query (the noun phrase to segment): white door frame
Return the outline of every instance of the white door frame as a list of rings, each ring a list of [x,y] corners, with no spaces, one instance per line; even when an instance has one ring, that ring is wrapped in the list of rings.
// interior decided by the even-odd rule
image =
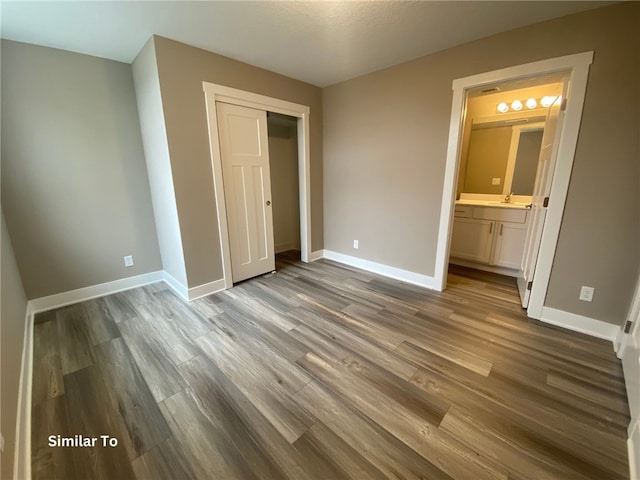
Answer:
[[[222,168],[216,111],[216,102],[222,102],[288,115],[297,118],[299,195],[300,209],[300,226],[301,258],[302,262],[308,262],[311,249],[310,202],[310,138],[309,123],[310,107],[270,97],[207,82],[203,82],[203,88],[205,95],[209,134],[210,151],[213,170],[213,175],[219,233],[223,265],[223,278],[226,290],[233,285],[231,265],[231,259],[224,188],[222,178]]]
[[[624,325],[619,331],[618,336],[614,344],[618,358],[623,360],[623,370],[629,403],[631,418],[627,431],[629,436],[627,441],[631,480],[640,480],[640,418],[638,418],[638,392],[640,381],[638,375],[640,368],[640,359],[637,354],[639,345],[640,331],[640,278],[639,276],[635,289],[633,298],[627,315],[626,320],[633,323],[631,329],[628,333],[624,334]],[[635,389],[636,395],[632,394],[631,389]],[[633,350],[628,353],[628,349]]]
[[[562,134],[558,151],[558,158],[553,177],[549,203],[536,268],[536,276],[533,284],[528,311],[528,317],[540,319],[549,281],[570,179],[582,114],[589,67],[593,60],[593,51],[544,60],[475,75],[454,80],[452,84],[453,94],[452,109],[447,153],[434,277],[435,284],[440,292],[446,288],[448,259],[460,153],[462,126],[465,114],[466,94],[468,90],[501,82],[535,76],[563,72],[568,72],[570,85]]]

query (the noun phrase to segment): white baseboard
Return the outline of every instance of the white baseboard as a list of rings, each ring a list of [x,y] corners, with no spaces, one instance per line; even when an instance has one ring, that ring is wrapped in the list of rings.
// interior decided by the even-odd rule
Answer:
[[[628,453],[630,473],[630,480],[640,480],[640,463],[640,429],[636,426],[627,440]]]
[[[187,301],[193,300],[225,289],[224,280],[217,280],[197,287],[187,288],[165,271],[157,271],[117,280],[44,297],[33,299],[28,302],[28,311],[33,314],[54,309],[95,298],[104,296],[162,281],[166,283],[182,298]]]
[[[166,271],[163,271],[163,279],[170,288],[184,300],[188,302],[226,289],[224,278],[212,282],[194,287],[188,288],[183,285]]]
[[[614,350],[616,354],[619,359],[622,359],[622,355],[624,350],[623,345],[624,347],[624,336],[625,338],[624,328],[619,328],[618,335],[617,333],[616,338],[614,341]]]
[[[195,287],[189,288],[187,292],[188,302],[202,297],[207,296],[220,291],[225,290],[225,279],[220,279],[215,281]]]
[[[371,261],[362,259],[355,257],[328,250],[323,250],[323,257],[327,259],[341,263],[384,276],[422,287],[435,290],[438,288],[434,277],[429,276]]]
[[[310,252],[308,255],[308,262],[313,262],[318,260],[324,258],[324,250],[316,250],[318,251]]]
[[[540,321],[551,324],[599,338],[608,340],[614,343],[620,330],[619,326],[598,320],[564,311],[548,307],[543,307]]]
[[[33,357],[33,313],[27,304],[27,309],[25,321],[25,327],[20,372],[16,426],[14,457],[13,480],[31,479],[31,417],[32,395]]]
[[[162,280],[179,296],[185,301],[189,301],[189,295],[188,288],[181,283],[170,274],[166,271],[162,271]]]
[[[72,304],[134,288],[157,282],[163,280],[163,271],[156,271],[100,284],[39,298],[33,299],[28,302],[28,308],[32,313],[36,313],[61,307]]]

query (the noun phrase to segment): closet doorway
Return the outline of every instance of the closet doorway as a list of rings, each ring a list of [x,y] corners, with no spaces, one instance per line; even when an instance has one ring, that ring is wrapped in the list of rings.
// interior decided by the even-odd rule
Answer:
[[[311,236],[309,192],[310,187],[309,144],[309,107],[274,98],[203,82],[205,94],[219,231],[225,288],[231,288],[234,282],[273,270],[271,264],[275,251],[271,207],[271,184],[268,162],[254,165],[239,166],[240,159],[233,159],[233,144],[237,142],[238,150],[256,159],[268,150],[268,141],[262,143],[261,136],[267,134],[266,122],[267,112],[285,115],[296,119],[298,170],[299,221],[301,261],[309,261]],[[236,111],[236,117],[230,122],[236,122],[235,131],[229,143],[229,122],[222,119],[219,112],[224,110]],[[232,263],[237,240],[241,237],[245,248],[241,248],[235,263],[248,263],[248,268],[235,269]],[[238,174],[224,176],[224,163]],[[256,221],[249,228],[246,224],[248,218]],[[245,210],[244,216],[238,211],[238,206]],[[252,257],[247,259],[247,253],[253,249]],[[223,156],[231,158],[229,162],[223,161]],[[227,139],[221,140],[221,134],[227,135]],[[231,106],[219,108],[222,104]]]
[[[267,120],[271,182],[271,193],[273,209],[273,224],[274,250],[276,255],[291,250],[300,251],[300,225],[298,155],[297,118],[271,112],[267,112]]]

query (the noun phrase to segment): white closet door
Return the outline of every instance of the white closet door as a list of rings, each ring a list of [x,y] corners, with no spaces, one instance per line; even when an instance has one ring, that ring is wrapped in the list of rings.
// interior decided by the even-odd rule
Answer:
[[[233,281],[236,282],[275,270],[270,177],[266,112],[259,110],[217,102],[216,107],[219,133],[226,207],[227,212]]]

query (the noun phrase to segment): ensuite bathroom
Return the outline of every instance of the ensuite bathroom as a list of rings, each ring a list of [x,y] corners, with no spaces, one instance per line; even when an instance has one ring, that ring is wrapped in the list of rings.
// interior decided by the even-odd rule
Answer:
[[[462,133],[455,208],[449,260],[450,264],[497,273],[517,278],[524,308],[528,282],[538,249],[554,165],[554,150],[561,127],[562,96],[568,82],[562,74],[538,78],[529,78],[505,84],[493,85],[468,92]]]

